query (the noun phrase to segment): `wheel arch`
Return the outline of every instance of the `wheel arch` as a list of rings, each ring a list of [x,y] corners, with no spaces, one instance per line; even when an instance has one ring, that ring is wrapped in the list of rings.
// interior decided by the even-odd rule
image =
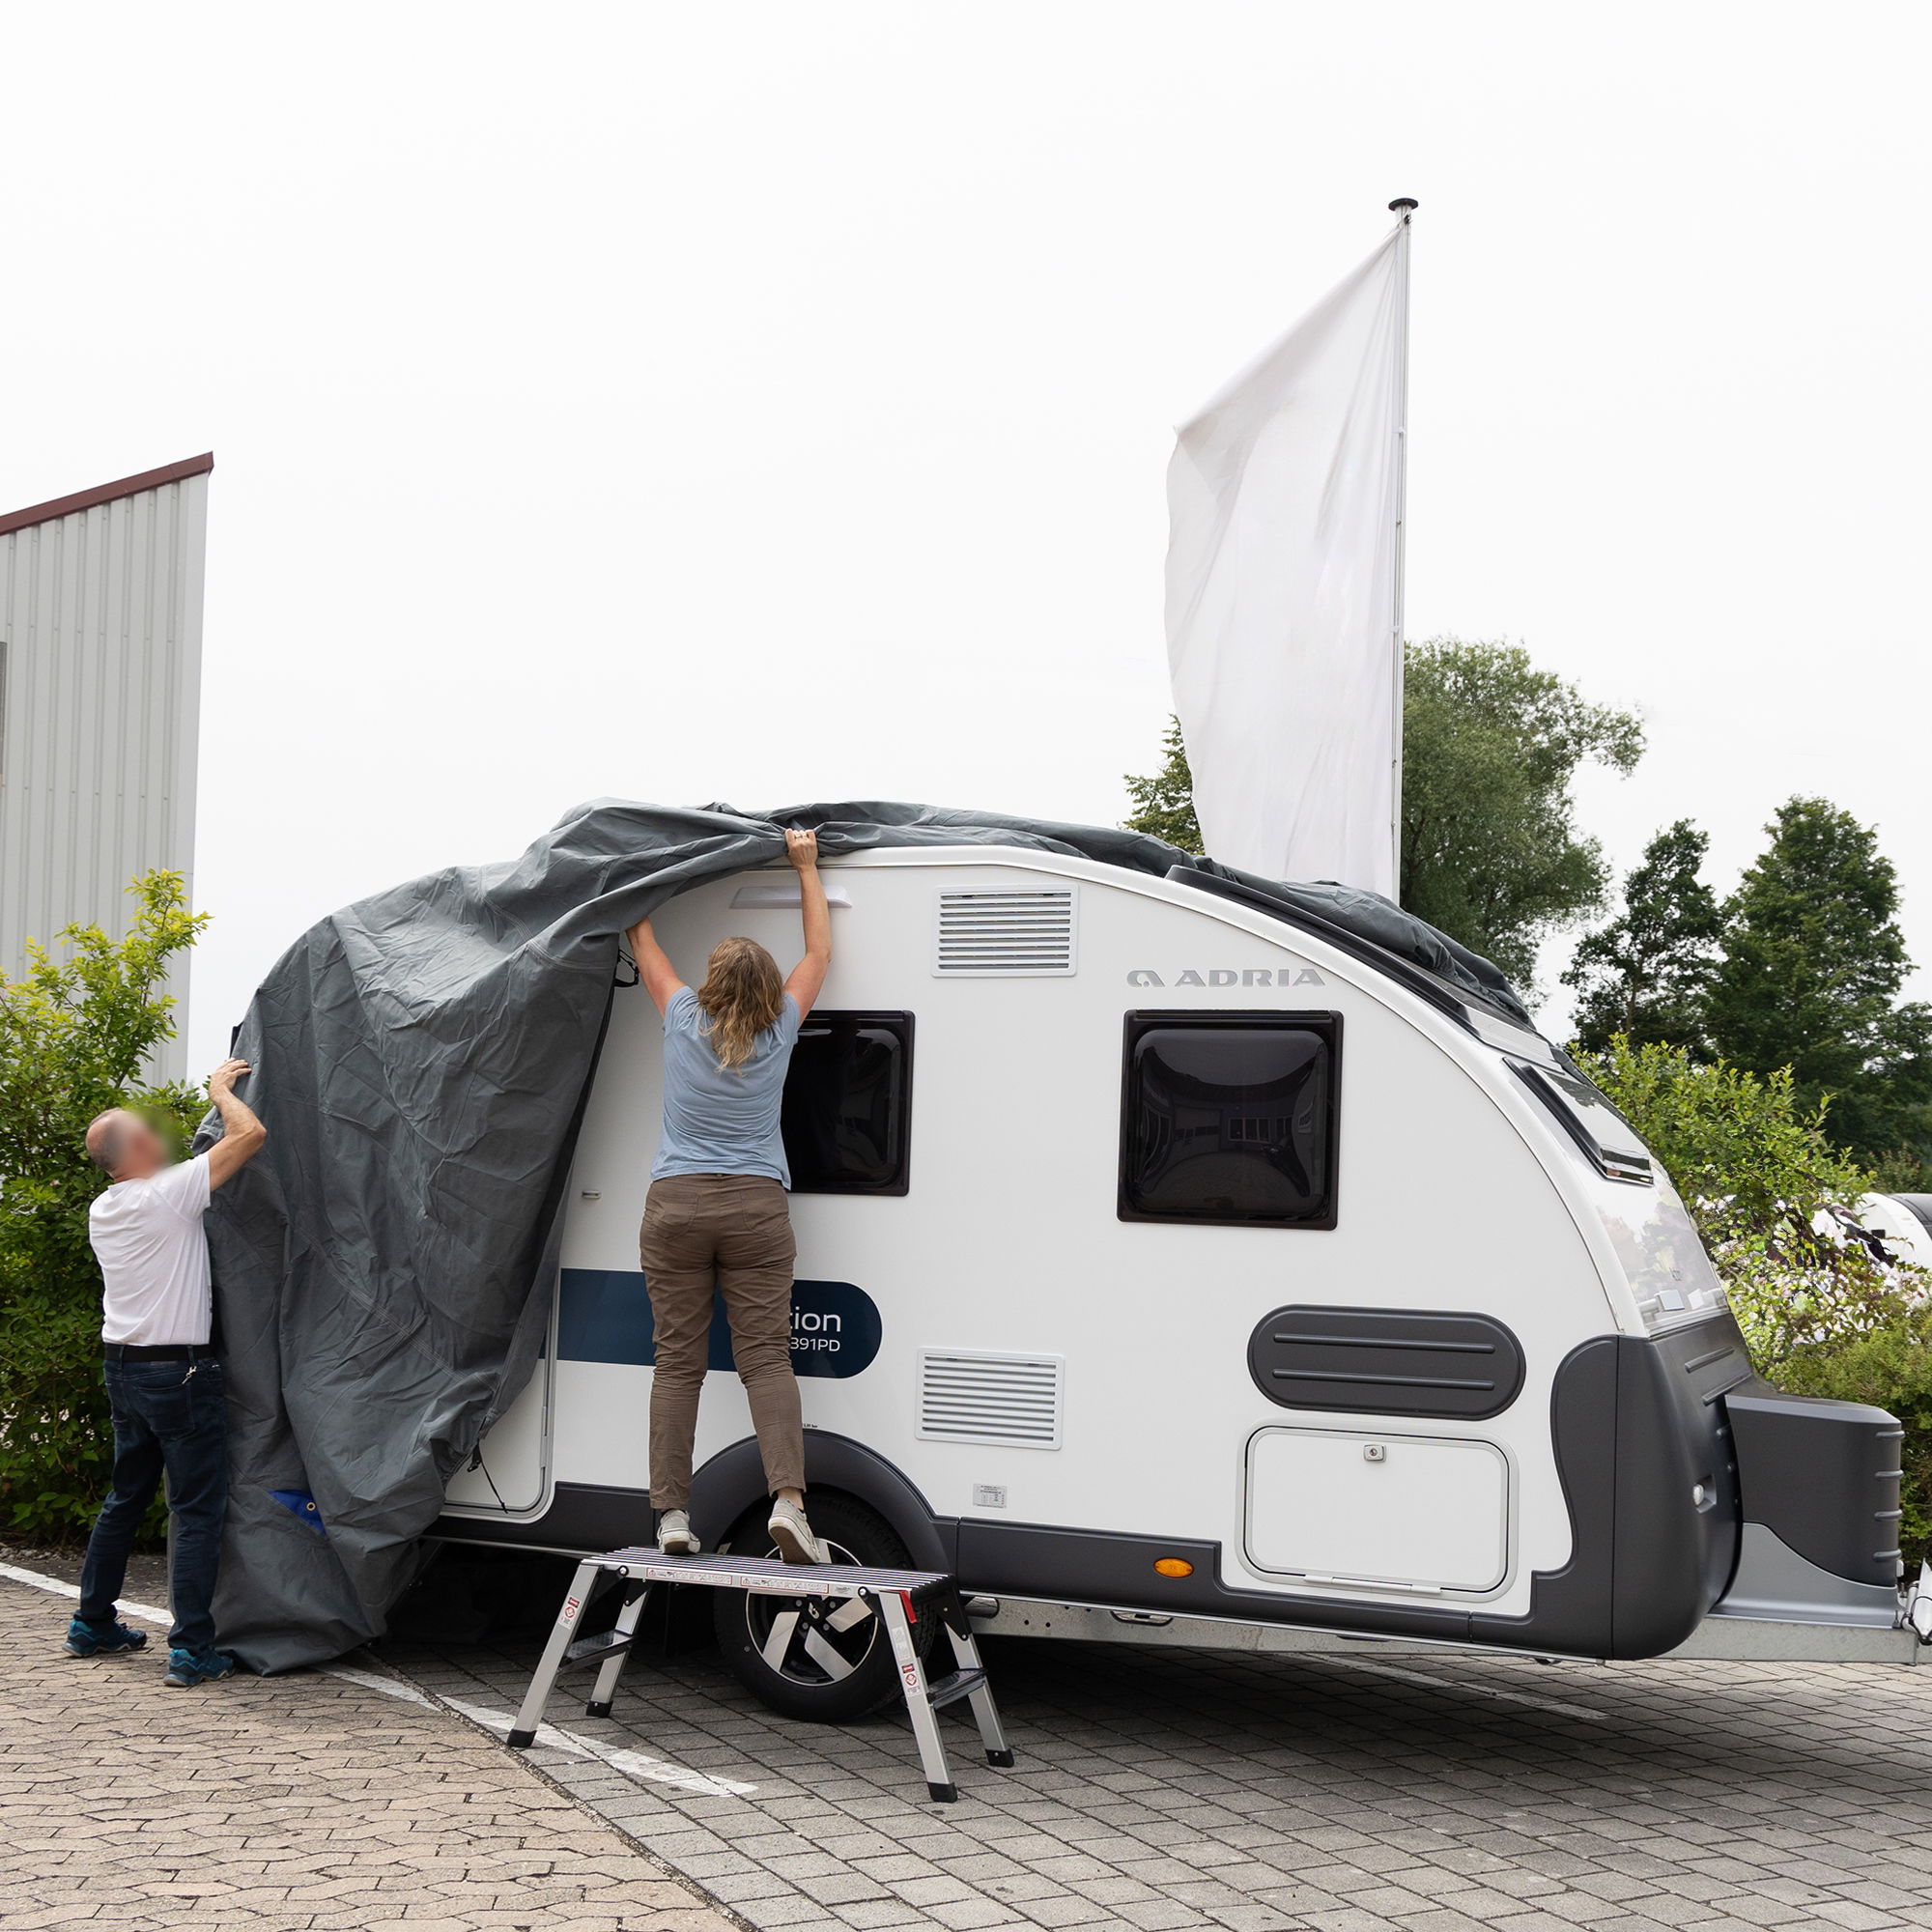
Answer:
[[[807,1430],[804,1440],[808,1509],[812,1489],[836,1490],[853,1496],[881,1515],[905,1544],[915,1566],[951,1575],[956,1571],[956,1521],[937,1517],[919,1489],[894,1463],[857,1440],[832,1432]],[[690,1510],[695,1527],[708,1548],[715,1548],[746,1512],[757,1506],[769,1493],[755,1438],[748,1435],[721,1450],[693,1474]]]

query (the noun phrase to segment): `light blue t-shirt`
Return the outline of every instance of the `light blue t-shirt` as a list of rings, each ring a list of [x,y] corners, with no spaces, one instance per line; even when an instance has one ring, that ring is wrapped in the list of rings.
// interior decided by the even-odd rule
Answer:
[[[790,1179],[780,1125],[782,1087],[802,1019],[795,999],[785,994],[778,1021],[758,1035],[752,1057],[735,1070],[724,1067],[718,1059],[694,989],[686,985],[673,995],[664,1015],[664,1096],[661,1145],[651,1171],[652,1179],[694,1174],[752,1175],[773,1177],[788,1189]]]

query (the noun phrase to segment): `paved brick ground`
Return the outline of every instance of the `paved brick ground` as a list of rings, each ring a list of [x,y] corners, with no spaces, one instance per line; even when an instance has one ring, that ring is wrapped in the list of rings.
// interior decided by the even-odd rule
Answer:
[[[590,1720],[559,1690],[551,1719],[580,1738],[603,1738],[754,1789],[692,1792],[624,1777],[604,1763],[539,1749],[536,1756],[570,1789],[759,1927],[1080,1926],[1437,1932],[1656,1932],[1657,1927],[1831,1926],[1853,1932],[1932,1924],[1932,1668],[1718,1664],[1559,1665],[1444,1653],[1293,1661],[1007,1640],[985,1648],[1020,1764],[1004,1774],[983,1765],[961,1709],[945,1717],[963,1794],[956,1806],[927,1804],[903,1719],[822,1729],[779,1720],[740,1690],[709,1652],[665,1666],[634,1665],[610,1723]],[[387,1653],[419,1683],[505,1713],[523,1690],[530,1650],[397,1648]]]
[[[639,1843],[756,1927],[1227,1927],[1229,1932],[1540,1932],[1821,1926],[1855,1932],[1932,1925],[1932,1670],[1719,1664],[1564,1665],[1445,1654],[1281,1660],[1006,1641],[985,1646],[1020,1763],[1004,1773],[980,1763],[963,1712],[945,1719],[964,1797],[954,1807],[927,1804],[902,1719],[823,1729],[779,1720],[739,1690],[710,1653],[633,1668],[611,1722],[589,1720],[560,1692],[533,1760],[576,1804],[461,1719],[341,1678],[311,1676],[167,1692],[151,1659],[71,1664],[49,1653],[67,1605],[0,1582],[0,1927],[532,1927],[724,1926],[637,1852]],[[384,1655],[428,1691],[500,1728],[523,1690],[534,1646],[395,1646]]]
[[[198,1928],[408,1928],[412,1931],[632,1932],[633,1927],[724,1932],[729,1924],[632,1844],[461,1718],[342,1677],[306,1673],[273,1680],[243,1678],[185,1692],[162,1688],[165,1652],[79,1662],[58,1650],[71,1607],[67,1600],[0,1580],[0,1927],[188,1932]]]

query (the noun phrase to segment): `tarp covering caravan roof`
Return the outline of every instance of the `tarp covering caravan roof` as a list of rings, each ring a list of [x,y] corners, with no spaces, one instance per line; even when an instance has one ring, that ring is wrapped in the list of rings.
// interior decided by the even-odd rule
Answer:
[[[692,885],[781,857],[783,825],[817,828],[823,852],[973,843],[1058,851],[1153,874],[1199,862],[1157,839],[1117,831],[898,804],[813,805],[761,814],[598,801],[575,810],[513,863],[451,868],[374,895],[317,923],[276,964],[253,1000],[236,1049],[256,1068],[245,1094],[270,1130],[266,1153],[217,1195],[210,1225],[230,1395],[232,1494],[217,1613],[219,1641],[258,1670],[281,1670],[330,1658],[378,1634],[418,1562],[415,1541],[439,1516],[446,1484],[526,1383],[542,1349],[567,1169],[604,1029],[623,929]],[[1496,969],[1381,899],[1337,886],[1278,886],[1211,868],[1395,953],[1482,1004],[1526,1018]]]

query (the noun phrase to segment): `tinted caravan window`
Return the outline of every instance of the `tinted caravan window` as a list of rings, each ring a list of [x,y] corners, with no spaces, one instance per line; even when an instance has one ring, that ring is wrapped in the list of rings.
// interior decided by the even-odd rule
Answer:
[[[905,1012],[813,1011],[802,1025],[784,1086],[781,1123],[794,1192],[905,1194],[909,1183],[909,1113],[913,1015]]]
[[[1334,1014],[1192,1014],[1129,1013],[1127,1017],[1119,1212],[1122,1218],[1325,1228],[1335,1224],[1335,1164],[1340,1017]]]

